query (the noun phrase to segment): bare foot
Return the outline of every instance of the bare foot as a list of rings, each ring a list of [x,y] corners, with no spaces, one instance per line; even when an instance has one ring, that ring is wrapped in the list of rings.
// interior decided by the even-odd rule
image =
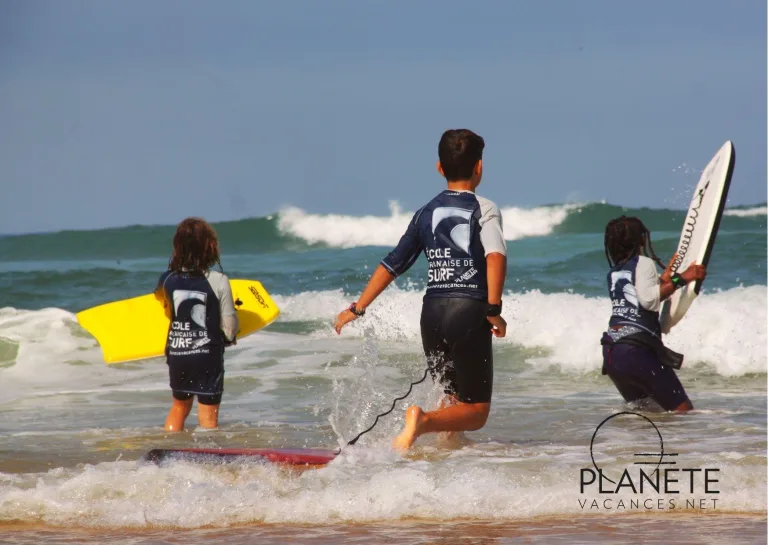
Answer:
[[[410,448],[420,434],[420,430],[423,418],[423,411],[417,406],[412,406],[407,409],[405,419],[405,426],[403,430],[398,436],[393,439],[392,446],[394,450],[404,451]]]

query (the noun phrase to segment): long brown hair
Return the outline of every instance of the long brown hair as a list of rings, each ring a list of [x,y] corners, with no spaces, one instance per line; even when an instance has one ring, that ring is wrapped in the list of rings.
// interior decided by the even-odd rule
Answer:
[[[194,275],[203,275],[215,264],[220,264],[220,254],[217,234],[211,225],[203,219],[195,217],[189,217],[179,223],[173,241],[173,252],[169,262],[168,269],[178,273],[183,272]]]

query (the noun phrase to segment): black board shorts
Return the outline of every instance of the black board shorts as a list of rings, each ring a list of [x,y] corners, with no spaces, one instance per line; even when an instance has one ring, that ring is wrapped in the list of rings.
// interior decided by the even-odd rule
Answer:
[[[173,392],[173,398],[182,401],[190,400],[193,396],[198,396],[198,402],[205,405],[219,405],[222,398],[224,373],[223,356],[219,359],[203,364],[197,362],[193,363],[187,362],[177,362],[169,363],[170,386]]]
[[[690,400],[673,368],[663,365],[655,353],[648,348],[627,344],[618,343],[614,344],[603,344],[603,373],[608,375],[626,402],[634,402],[647,398],[651,398],[666,411],[671,411]]]
[[[433,380],[439,381],[444,387],[445,393],[452,396],[465,403],[486,403],[491,401],[493,380],[493,365],[491,325],[487,319],[488,302],[466,298],[432,297],[424,299],[421,317],[421,333],[424,352],[427,358]]]

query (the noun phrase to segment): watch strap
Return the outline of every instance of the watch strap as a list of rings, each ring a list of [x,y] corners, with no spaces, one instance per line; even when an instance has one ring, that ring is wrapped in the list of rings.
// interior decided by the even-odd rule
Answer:
[[[678,289],[686,285],[687,285],[687,281],[679,274],[675,273],[671,275],[670,279],[676,289]]]
[[[348,310],[349,310],[354,314],[359,317],[361,317],[365,315],[365,309],[361,310],[357,310],[357,303],[353,302],[350,306]]]
[[[494,304],[488,303],[487,313],[486,316],[489,317],[493,317],[500,316],[501,314],[502,308],[502,304],[501,302],[498,304]]]

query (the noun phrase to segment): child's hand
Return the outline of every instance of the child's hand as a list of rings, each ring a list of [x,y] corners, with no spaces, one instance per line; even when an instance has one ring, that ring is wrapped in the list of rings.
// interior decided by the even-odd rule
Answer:
[[[660,280],[663,282],[671,282],[671,276],[673,273],[673,266],[678,257],[678,253],[675,253],[669,263],[667,267],[664,271],[660,276]]]
[[[492,317],[487,317],[487,319],[490,323],[492,327],[492,333],[497,337],[505,337],[507,324],[505,320],[500,316],[494,316]]]
[[[707,274],[706,267],[703,265],[698,265],[694,263],[687,268],[680,276],[688,283],[695,281],[701,281],[705,279]]]
[[[335,331],[340,334],[343,327],[348,323],[357,319],[359,317],[347,308],[339,314],[336,319],[334,326]]]

